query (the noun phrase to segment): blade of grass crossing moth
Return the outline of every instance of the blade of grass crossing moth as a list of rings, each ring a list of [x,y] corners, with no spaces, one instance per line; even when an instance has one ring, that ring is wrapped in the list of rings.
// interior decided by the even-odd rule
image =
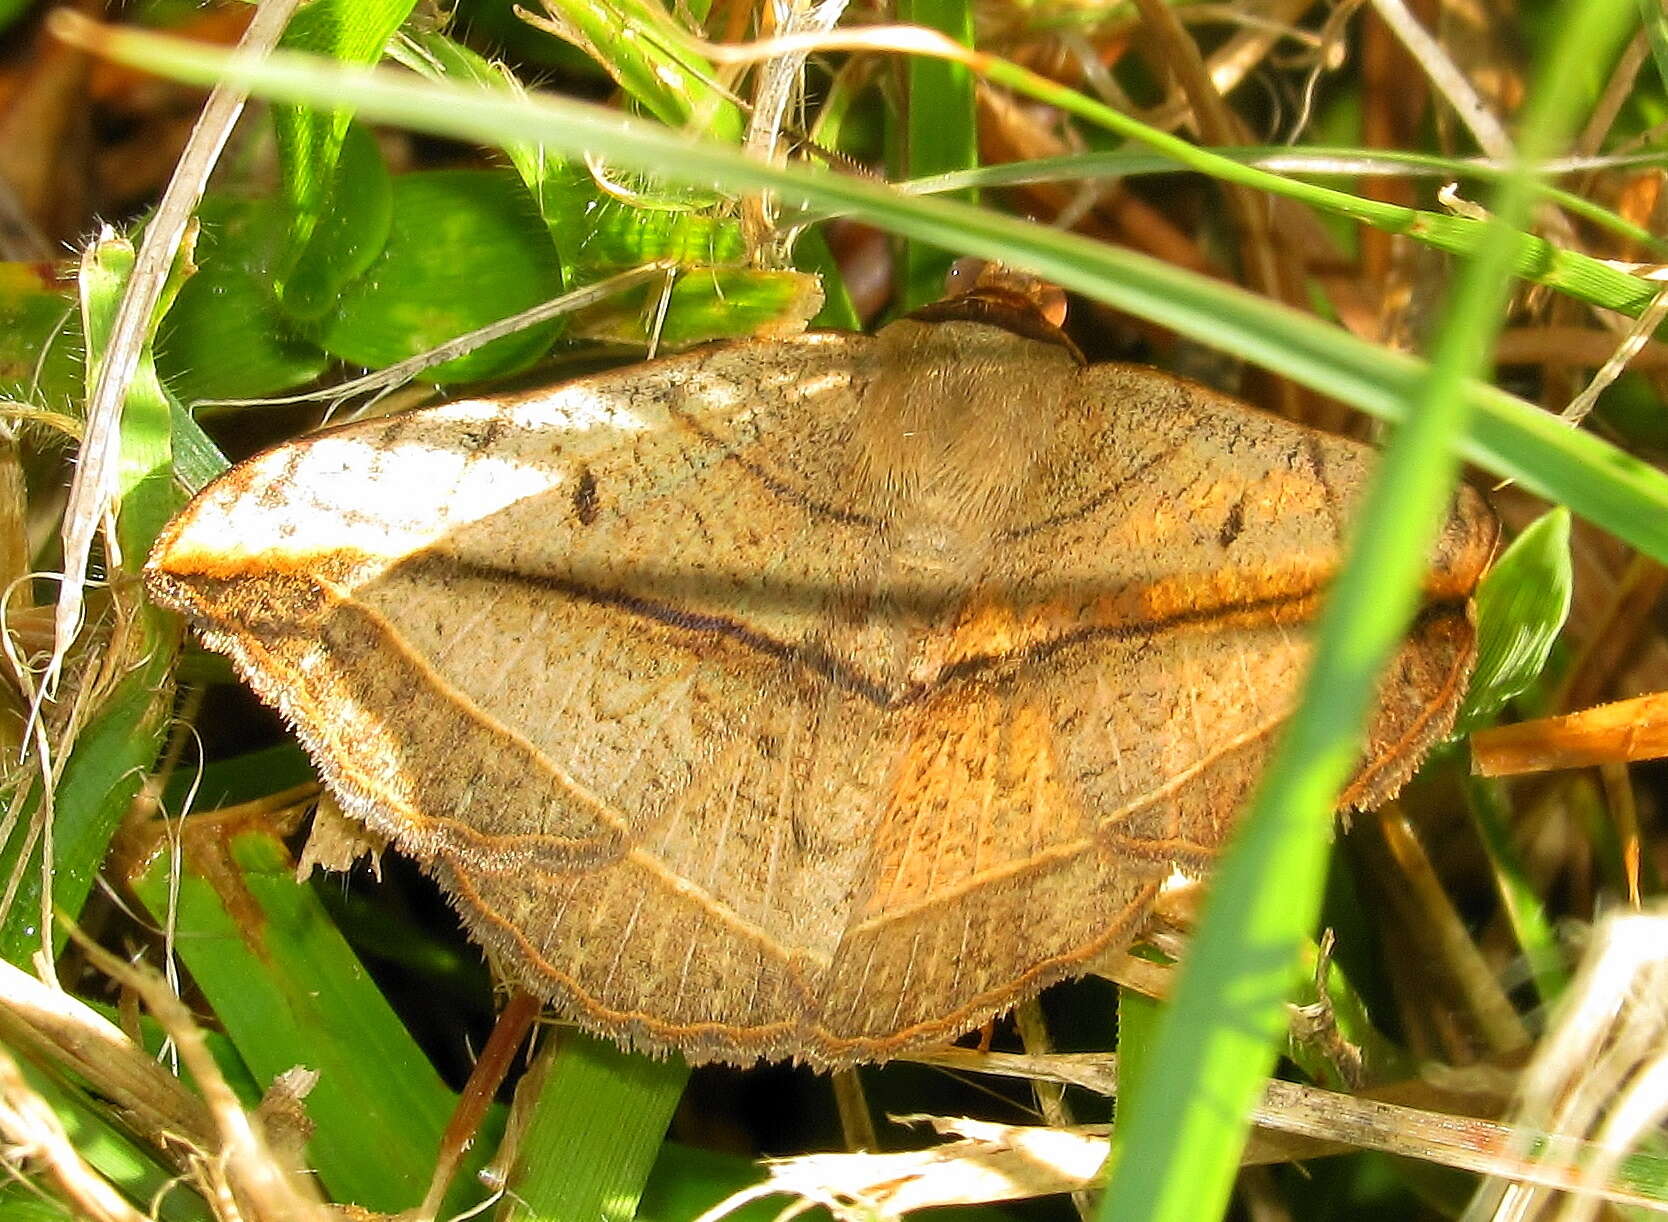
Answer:
[[[1178,164],[1226,181],[1265,191],[1396,234],[1404,234],[1441,249],[1467,254],[1476,246],[1480,220],[1428,212],[1353,195],[1337,189],[1271,173],[1142,123],[1092,98],[1007,61],[981,55],[979,61],[992,80],[1173,158]],[[1598,260],[1560,249],[1530,234],[1517,233],[1509,260],[1514,273],[1527,278],[1545,278],[1580,296],[1604,292],[1626,297],[1628,280],[1643,297],[1634,314],[1655,294],[1650,285]]]
[[[893,232],[1009,264],[1255,363],[1386,420],[1401,421],[1426,374],[1426,364],[1357,339],[1336,326],[1153,259],[954,201],[906,198],[883,186],[809,167],[774,167],[754,162],[730,149],[638,123],[611,111],[542,94],[518,100],[423,84],[380,73],[351,73],[287,57],[253,65],[182,40],[125,29],[92,27],[60,9],[51,23],[62,34],[113,58],[188,81],[235,78],[267,96],[352,103],[364,116],[496,146],[510,140],[535,140],[572,153],[604,148],[611,160],[670,178],[740,191],[770,189],[830,212],[848,213]],[[1668,563],[1668,477],[1593,435],[1574,430],[1500,389],[1473,381],[1462,389],[1472,411],[1462,457],[1567,507],[1655,558]]]
[[[81,911],[116,828],[160,750],[169,700],[168,673],[179,644],[178,620],[141,602],[134,610],[129,632],[112,636],[107,647],[122,649],[123,657],[108,660],[107,673],[121,674],[72,743],[52,743],[53,751],[69,751],[54,779],[37,774],[11,802],[17,817],[0,852],[0,880],[6,899],[0,924],[0,955],[21,965],[44,942],[48,908],[74,916]],[[131,578],[145,559],[153,538],[183,500],[171,477],[172,406],[157,380],[148,339],[123,404],[117,472],[117,535],[121,574]],[[79,275],[83,328],[87,344],[86,383],[90,394],[134,259],[133,244],[107,230],[84,254]],[[191,239],[188,234],[150,326],[150,337],[190,267]],[[135,585],[112,581],[115,597],[130,598]],[[49,888],[40,865],[49,845],[52,865]],[[90,665],[79,684],[96,670]]]
[[[1211,154],[1300,181],[1305,177],[1355,178],[1367,172],[1497,183],[1507,174],[1503,166],[1477,159],[1357,146],[1278,146],[1214,147]],[[1184,166],[1173,158],[1151,151],[1086,152],[993,165],[895,184],[902,190],[928,194],[1044,182],[1123,178],[1175,172]],[[1668,250],[1668,242],[1603,205],[1547,183],[1535,183],[1535,194],[1545,200],[1606,230],[1657,252]],[[1668,158],[1653,152],[1602,159],[1612,169],[1660,168]],[[1616,273],[1618,280],[1634,281],[1637,294],[1638,279],[1576,252],[1564,252],[1577,261],[1589,262]],[[1427,221],[1455,219],[1451,215],[1413,210]],[[1423,224],[1410,234],[1422,238]],[[1359,218],[1378,226],[1379,218]]]
[[[533,1067],[518,1088],[511,1131],[519,1131],[514,1163],[507,1176],[509,1206],[500,1214],[504,1222],[629,1222],[636,1214],[638,1202],[663,1145],[666,1132],[690,1069],[681,1059],[656,1060],[622,1051],[613,1044],[564,1029],[551,1032]]]
[[[1653,300],[1653,284],[1611,263],[1580,252],[1560,248],[1533,234],[1521,234],[1512,260],[1514,274],[1595,305],[1637,315]],[[1017,162],[970,172],[949,174],[898,186],[922,193],[952,192],[972,185],[1001,186],[1018,182],[1131,177],[1187,169],[1179,159],[1151,153],[1091,153],[1034,162]],[[1304,201],[1319,210],[1405,237],[1437,250],[1464,255],[1474,254],[1483,235],[1484,224],[1472,218],[1401,207],[1365,213],[1352,205],[1355,197],[1331,191],[1319,199]],[[1660,253],[1663,241],[1607,210],[1566,192],[1543,187],[1538,193],[1567,210]],[[1329,153],[1334,158],[1360,157],[1379,164],[1404,162],[1456,174],[1469,174],[1483,182],[1498,182],[1504,171],[1455,158],[1409,158],[1367,150],[1339,150]],[[1329,154],[1324,149],[1274,153],[1276,160],[1284,165],[1313,156],[1318,164]],[[1215,150],[1214,154],[1247,165],[1272,150]],[[1293,165],[1290,172],[1308,174],[1320,172]]]
[[[905,90],[900,171],[893,177],[917,177],[973,168],[978,164],[977,134],[973,76],[965,65],[915,56],[903,62]],[[941,248],[913,240],[902,243],[902,256],[896,272],[896,304],[902,312],[916,308],[942,297],[945,276],[956,255],[953,248]],[[962,0],[899,0],[898,16],[901,21],[936,29],[963,45],[973,45],[973,8]]]
[[[262,1089],[296,1065],[318,1071],[318,1081],[303,1103],[315,1127],[306,1156],[334,1200],[392,1214],[422,1199],[454,1099],[334,926],[311,887],[296,884],[292,857],[275,833],[250,820],[236,822],[204,816],[188,824],[181,873],[171,880],[172,854],[151,852],[129,882],[159,925],[172,924],[174,947]]]
[[[1494,206],[1497,226],[1457,285],[1434,348],[1430,372],[1393,436],[1368,490],[1346,561],[1327,598],[1301,703],[1288,722],[1249,809],[1217,871],[1168,1013],[1162,1018],[1150,1067],[1130,1100],[1122,1146],[1101,1204],[1101,1221],[1195,1222],[1221,1216],[1227,1204],[1247,1132],[1245,1120],[1273,1067],[1301,944],[1318,917],[1331,820],[1354,761],[1377,677],[1414,614],[1420,574],[1452,488],[1467,410],[1464,384],[1492,344],[1506,299],[1514,230],[1527,212],[1529,193],[1519,178],[1507,181]],[[1568,49],[1540,80],[1522,136],[1526,158],[1544,153],[1570,125],[1582,68],[1614,49],[1632,6],[1622,0],[1591,0],[1573,7],[1563,34]]]

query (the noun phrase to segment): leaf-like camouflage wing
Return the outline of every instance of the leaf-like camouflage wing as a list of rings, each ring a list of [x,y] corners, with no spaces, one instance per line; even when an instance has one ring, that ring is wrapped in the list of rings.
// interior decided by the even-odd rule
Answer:
[[[346,807],[432,870],[505,971],[595,1029],[704,1060],[791,1056],[834,1066],[949,1037],[1130,940],[1167,875],[1205,866],[1255,777],[1307,663],[1306,633],[1372,452],[1280,421],[1151,370],[1080,367],[1062,349],[973,323],[904,323],[879,334],[746,342],[652,363],[520,397],[462,402],[328,432],[262,454],[206,488],[160,540],[147,576],[157,599],[184,612],[291,721]],[[1433,566],[1429,605],[1387,680],[1351,802],[1368,806],[1393,792],[1452,718],[1473,648],[1465,601],[1493,546],[1493,518],[1469,490],[1459,498]]]

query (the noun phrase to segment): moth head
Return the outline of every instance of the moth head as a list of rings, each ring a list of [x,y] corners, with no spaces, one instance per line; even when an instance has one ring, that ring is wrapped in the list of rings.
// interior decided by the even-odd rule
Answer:
[[[952,265],[945,277],[944,296],[946,301],[975,296],[1002,301],[1011,307],[1032,311],[1054,328],[1063,327],[1067,313],[1067,295],[1059,287],[1034,275],[974,256],[963,256]]]
[[[923,322],[970,321],[996,326],[1021,337],[1065,348],[1081,365],[1086,363],[1076,345],[1061,328],[1066,316],[1067,299],[1062,289],[1032,275],[971,256],[957,260],[946,275],[946,297],[911,313],[908,317]]]

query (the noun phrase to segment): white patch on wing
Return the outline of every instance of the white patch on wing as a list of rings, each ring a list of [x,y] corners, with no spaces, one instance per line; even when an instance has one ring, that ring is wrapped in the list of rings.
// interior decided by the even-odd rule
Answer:
[[[268,455],[251,474],[247,489],[232,484],[210,495],[171,549],[174,563],[186,563],[193,552],[223,563],[254,556],[301,560],[322,553],[355,553],[392,560],[432,543],[462,525],[559,486],[567,475],[559,465],[543,467],[484,452],[473,454],[411,440],[380,448],[350,435],[309,440],[292,466],[295,449],[283,448]]]
[[[530,430],[559,429],[565,437],[576,440],[583,435],[601,430],[613,433],[638,433],[655,426],[656,422],[635,410],[624,396],[600,394],[590,387],[572,386],[551,392],[541,393],[507,405],[489,401],[448,405],[453,408],[475,406],[483,415],[499,415],[516,428]]]

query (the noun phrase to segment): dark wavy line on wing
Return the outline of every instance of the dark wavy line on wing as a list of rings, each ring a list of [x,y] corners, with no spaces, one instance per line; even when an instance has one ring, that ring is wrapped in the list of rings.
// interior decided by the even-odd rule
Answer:
[[[431,551],[421,552],[389,573],[440,583],[459,578],[508,583],[583,602],[615,608],[635,617],[693,633],[721,637],[803,669],[882,709],[896,709],[916,703],[947,683],[969,679],[999,666],[1043,661],[1068,648],[1101,640],[1129,640],[1209,625],[1231,617],[1245,627],[1258,623],[1293,622],[1305,616],[1317,593],[1314,588],[1289,591],[1262,598],[1231,600],[1161,616],[1133,617],[1113,623],[1086,626],[1021,648],[966,657],[947,667],[931,682],[895,687],[874,678],[813,643],[787,641],[761,631],[738,618],[589,582],[576,575],[523,571]],[[828,608],[823,591],[785,589],[765,591],[756,586],[740,590],[732,586],[726,592],[754,597],[773,592],[788,605],[801,605],[809,612]]]

